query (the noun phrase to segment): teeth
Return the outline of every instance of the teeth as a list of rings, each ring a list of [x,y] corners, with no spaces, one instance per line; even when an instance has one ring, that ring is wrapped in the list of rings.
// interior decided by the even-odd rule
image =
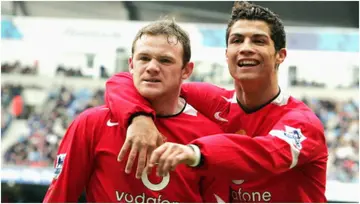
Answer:
[[[243,60],[245,61],[241,61],[240,64],[241,65],[243,66],[248,65],[255,65],[258,63],[256,61],[250,60]]]

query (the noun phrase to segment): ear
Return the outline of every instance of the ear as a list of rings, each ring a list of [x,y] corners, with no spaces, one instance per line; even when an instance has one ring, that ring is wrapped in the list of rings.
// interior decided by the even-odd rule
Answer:
[[[188,62],[184,67],[182,70],[182,80],[184,80],[188,79],[191,75],[193,71],[194,65],[194,63],[192,62]]]
[[[227,51],[228,49],[226,47],[225,54],[227,64],[229,64],[228,59],[228,55]]]
[[[276,57],[276,61],[275,59],[276,64],[281,64],[285,59],[287,55],[287,51],[286,48],[281,48],[283,49],[280,49],[277,53],[275,57]]]
[[[131,75],[133,75],[133,62],[132,57],[129,57],[128,62],[128,68]]]

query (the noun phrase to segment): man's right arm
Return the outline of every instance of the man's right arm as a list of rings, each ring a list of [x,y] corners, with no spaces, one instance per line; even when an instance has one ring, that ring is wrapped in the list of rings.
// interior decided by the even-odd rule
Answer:
[[[224,129],[225,129],[224,125],[228,124],[220,121],[213,116],[218,111],[223,111],[224,106],[223,106],[225,99],[231,98],[233,96],[233,92],[229,91],[225,89],[209,83],[203,82],[191,82],[189,83],[183,83],[181,90],[181,96],[185,98],[187,102],[197,110],[209,119],[220,125]]]
[[[119,122],[124,124],[124,127],[128,127],[131,123],[133,118],[139,115],[147,115],[155,118],[156,116],[155,112],[148,101],[143,97],[140,94],[136,89],[133,83],[133,79],[130,73],[126,72],[122,72],[114,75],[106,83],[106,88],[105,93],[106,103],[115,117]],[[200,112],[210,119],[214,119],[213,116],[216,111],[220,108],[219,106],[220,102],[227,92],[224,89],[208,83],[198,82],[192,82],[188,83],[183,83],[181,91],[181,96],[185,98],[187,102]]]
[[[124,127],[128,127],[131,123],[133,118],[139,115],[146,115],[151,116],[155,119],[155,112],[148,101],[143,97],[140,94],[136,89],[133,83],[133,79],[129,72],[125,72],[114,74],[106,83],[105,98],[106,105],[110,108],[113,115]]]

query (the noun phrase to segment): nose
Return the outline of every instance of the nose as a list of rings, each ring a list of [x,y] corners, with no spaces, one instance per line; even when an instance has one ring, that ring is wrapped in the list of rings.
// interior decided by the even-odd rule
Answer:
[[[245,55],[251,55],[255,53],[250,39],[245,39],[243,43],[241,45],[239,49],[240,54]]]
[[[147,72],[152,75],[159,73],[160,69],[159,64],[157,61],[158,60],[152,59],[148,64],[146,68],[146,72]]]

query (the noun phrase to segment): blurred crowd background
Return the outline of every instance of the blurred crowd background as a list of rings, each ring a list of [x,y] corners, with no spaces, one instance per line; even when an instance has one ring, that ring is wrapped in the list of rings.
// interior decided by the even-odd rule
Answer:
[[[2,202],[40,202],[52,177],[54,159],[56,159],[57,149],[68,126],[77,115],[84,110],[104,103],[104,85],[107,78],[117,72],[127,70],[127,59],[134,34],[145,23],[166,15],[174,18],[189,31],[192,42],[193,54],[192,58],[195,63],[195,72],[190,80],[211,82],[227,88],[232,87],[224,58],[225,30],[233,2],[44,2],[2,1],[1,10],[1,40],[2,48],[1,71],[1,104]],[[288,34],[288,58],[279,70],[280,85],[283,90],[304,101],[316,114],[324,125],[329,152],[328,173],[328,180],[332,185],[327,193],[329,201],[359,201],[356,195],[351,194],[354,184],[358,189],[359,179],[359,103],[358,98],[359,76],[359,66],[358,62],[359,46],[358,22],[359,6],[358,2],[256,2],[277,12],[283,18]],[[303,7],[308,12],[300,12]]]

